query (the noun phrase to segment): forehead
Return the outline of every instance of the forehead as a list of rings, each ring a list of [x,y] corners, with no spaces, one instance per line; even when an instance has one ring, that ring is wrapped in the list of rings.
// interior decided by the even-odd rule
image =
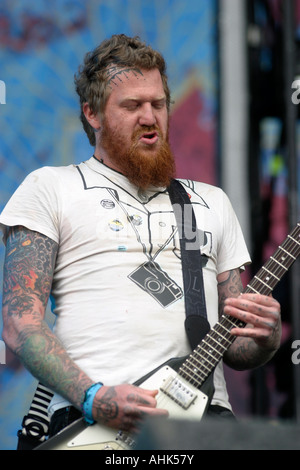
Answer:
[[[119,102],[126,98],[139,99],[160,99],[166,96],[165,95],[163,85],[160,73],[158,69],[146,70],[135,68],[122,68],[112,67],[108,72],[108,86],[110,93],[107,104],[114,102]]]

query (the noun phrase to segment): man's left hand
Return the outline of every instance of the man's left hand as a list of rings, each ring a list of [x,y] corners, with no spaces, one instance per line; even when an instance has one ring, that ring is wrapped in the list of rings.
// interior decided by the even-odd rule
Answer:
[[[276,350],[280,347],[281,329],[281,325],[280,304],[273,297],[264,295],[263,294],[242,294],[236,298],[228,298],[225,300],[224,313],[239,319],[248,325],[243,328],[233,328],[230,333],[236,336],[252,338],[260,348],[267,350]]]

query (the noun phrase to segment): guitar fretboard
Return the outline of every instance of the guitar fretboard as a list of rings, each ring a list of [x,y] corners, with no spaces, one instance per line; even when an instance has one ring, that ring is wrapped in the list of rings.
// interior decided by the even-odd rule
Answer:
[[[208,334],[204,338],[197,347],[185,361],[177,373],[193,385],[198,388],[202,385],[220,361],[235,339],[230,330],[235,327],[245,327],[245,323],[231,316],[223,315],[220,320]],[[300,222],[294,229],[276,251],[258,272],[244,290],[245,293],[256,293],[269,295],[300,254]]]

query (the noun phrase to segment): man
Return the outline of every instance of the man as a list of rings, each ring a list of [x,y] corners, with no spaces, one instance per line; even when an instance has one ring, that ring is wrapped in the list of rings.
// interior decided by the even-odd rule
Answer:
[[[185,314],[178,231],[167,189],[175,173],[175,165],[168,141],[168,124],[170,100],[164,61],[161,55],[136,39],[116,34],[86,56],[84,64],[76,78],[76,88],[80,98],[82,122],[95,154],[80,165],[57,168],[43,168],[30,174],[9,201],[0,218],[6,241],[3,299],[4,340],[35,377],[55,393],[49,409],[54,434],[69,421],[70,406],[84,415],[88,422],[96,421],[118,429],[134,431],[144,416],[167,416],[169,412],[158,406],[156,400],[157,390],[149,390],[131,385],[138,379],[172,357],[183,357],[191,351],[183,326]],[[207,315],[212,326],[218,321],[218,314],[229,314],[250,325],[244,328],[233,328],[232,333],[237,338],[224,357],[228,364],[238,369],[256,367],[266,362],[274,355],[280,344],[280,306],[273,298],[257,294],[241,294],[240,269],[250,261],[240,228],[227,197],[220,189],[187,180],[185,186],[195,211],[200,236]],[[216,409],[231,414],[221,362],[214,372],[215,392],[210,410]],[[44,321],[45,310],[50,293],[56,318],[55,331],[51,331]],[[62,425],[57,416],[63,417]]]

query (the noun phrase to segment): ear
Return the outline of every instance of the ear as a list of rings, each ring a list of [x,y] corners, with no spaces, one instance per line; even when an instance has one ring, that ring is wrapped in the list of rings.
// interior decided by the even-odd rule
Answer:
[[[99,113],[97,114],[94,113],[91,109],[88,103],[86,101],[83,106],[83,112],[87,120],[91,126],[92,128],[93,126],[94,130],[99,130],[101,127],[101,121]]]

